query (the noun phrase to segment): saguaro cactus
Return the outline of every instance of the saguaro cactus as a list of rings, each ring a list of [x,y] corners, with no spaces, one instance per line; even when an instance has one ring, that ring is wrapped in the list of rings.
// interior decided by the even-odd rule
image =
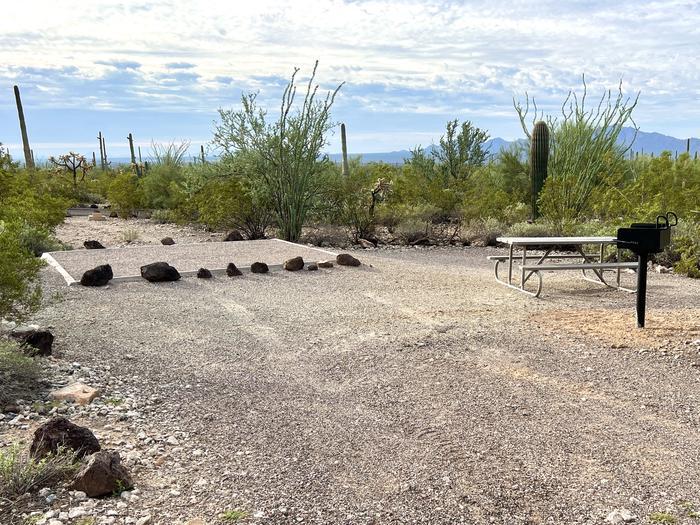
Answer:
[[[346,131],[345,124],[341,122],[341,133],[342,155],[342,176],[349,176],[349,167],[347,151],[346,135]]]
[[[34,169],[34,161],[29,143],[24,114],[20,94],[19,88],[16,84],[14,87],[14,91],[18,113],[25,160],[25,166],[30,169]]]
[[[542,190],[547,174],[547,169],[549,153],[549,131],[546,123],[542,121],[538,121],[534,126],[531,138],[530,151],[531,198],[532,214],[532,219],[535,220],[539,217],[538,200],[539,195]]]

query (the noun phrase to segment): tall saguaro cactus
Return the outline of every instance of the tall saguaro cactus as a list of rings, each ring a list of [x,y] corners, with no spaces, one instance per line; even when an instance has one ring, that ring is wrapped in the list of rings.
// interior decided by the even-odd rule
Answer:
[[[14,91],[20,125],[25,161],[25,166],[29,169],[34,169],[34,162],[32,153],[29,143],[24,114],[20,94],[19,87],[15,84]]]
[[[542,190],[547,174],[547,170],[549,154],[549,131],[546,123],[542,121],[537,121],[534,126],[531,137],[530,152],[531,197],[532,215],[532,219],[535,220],[539,217],[538,198]]]
[[[346,135],[346,131],[345,124],[341,122],[341,133],[342,155],[342,175],[347,177],[349,174],[349,167],[347,149]]]

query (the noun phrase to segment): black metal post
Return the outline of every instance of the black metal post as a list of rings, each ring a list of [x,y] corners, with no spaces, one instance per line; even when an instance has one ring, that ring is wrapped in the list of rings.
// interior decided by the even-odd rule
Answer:
[[[640,253],[638,256],[638,261],[639,265],[637,277],[637,302],[636,306],[637,316],[637,326],[642,329],[645,325],[646,290],[647,278],[647,273],[648,253]]]

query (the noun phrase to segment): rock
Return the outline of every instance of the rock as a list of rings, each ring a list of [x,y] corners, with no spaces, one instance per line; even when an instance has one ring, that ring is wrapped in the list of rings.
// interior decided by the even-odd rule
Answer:
[[[84,492],[90,497],[97,497],[109,495],[133,488],[133,482],[130,475],[121,462],[118,452],[112,451],[99,451],[90,456],[86,464],[77,473],[70,488]]]
[[[87,249],[105,249],[105,248],[99,241],[95,240],[86,240],[88,241],[84,241],[83,246]]]
[[[149,515],[139,518],[136,522],[136,525],[149,525],[151,522],[151,516]]]
[[[628,509],[616,509],[609,513],[604,522],[614,525],[618,525],[624,523],[628,523],[636,521],[637,517],[631,513]]]
[[[109,215],[110,218],[118,218],[118,213],[115,211],[111,211]]]
[[[80,405],[87,405],[100,394],[99,390],[91,387],[81,382],[76,382],[51,392],[51,397],[56,400],[63,400],[72,401]]]
[[[53,334],[47,330],[41,330],[34,326],[16,327],[9,335],[24,347],[32,347],[34,351],[27,352],[35,355],[44,356],[48,356],[52,354],[52,346],[54,339]]]
[[[187,522],[185,525],[206,525],[206,524],[203,520],[199,518],[195,518]]]
[[[179,444],[179,442],[175,436],[169,436],[166,441],[167,444],[174,446],[178,446]]]
[[[162,245],[167,245],[167,246],[176,244],[175,243],[175,241],[170,237],[165,237],[160,241]]]
[[[303,269],[304,265],[304,261],[302,257],[298,256],[290,259],[284,262],[284,269],[290,271],[297,271]]]
[[[224,242],[237,241],[243,241],[244,239],[243,235],[237,230],[232,230],[223,240]]]
[[[318,261],[317,266],[320,268],[332,268],[334,267],[334,263],[332,261],[328,260]]]
[[[310,271],[317,271],[319,267],[318,266],[317,264],[311,263],[307,265],[307,270]]]
[[[105,286],[113,277],[113,272],[111,267],[109,264],[105,264],[86,271],[81,278],[80,282],[82,286],[94,287]]]
[[[269,268],[267,264],[263,262],[255,262],[251,265],[250,269],[252,273],[257,273],[262,274],[267,273],[269,272]]]
[[[31,457],[42,458],[50,454],[56,453],[60,446],[76,451],[80,458],[100,450],[100,445],[96,437],[88,428],[79,426],[74,424],[64,417],[57,417],[40,426],[35,432],[33,441],[30,450]]]
[[[336,257],[336,261],[339,265],[346,266],[354,266],[356,267],[361,265],[360,261],[351,255],[346,253],[342,253]]]
[[[212,278],[212,274],[211,271],[205,268],[200,268],[197,273],[197,278],[206,279]]]
[[[90,208],[93,209],[98,209],[98,205],[93,203],[93,204],[90,205]]]
[[[358,242],[361,246],[362,248],[367,249],[375,248],[376,246],[375,244],[368,240],[364,239],[359,239]]]
[[[141,267],[141,276],[150,282],[161,282],[176,281],[180,279],[180,275],[177,269],[165,262],[154,262]]]
[[[99,212],[95,212],[88,216],[88,220],[91,221],[104,221],[105,217]]]
[[[233,262],[232,262],[227,265],[226,272],[226,274],[230,277],[243,275],[242,273],[236,266]]]

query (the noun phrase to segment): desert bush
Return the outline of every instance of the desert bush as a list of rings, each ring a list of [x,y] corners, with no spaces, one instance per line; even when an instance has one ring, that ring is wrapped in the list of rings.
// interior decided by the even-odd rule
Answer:
[[[153,222],[159,224],[169,223],[173,223],[177,221],[177,215],[173,210],[169,209],[155,209],[152,213],[150,219]]]
[[[19,399],[28,400],[36,396],[42,388],[41,380],[42,368],[33,358],[24,354],[16,343],[8,341],[0,341],[0,409],[9,404],[13,404]]]
[[[507,230],[507,235],[514,237],[541,237],[561,235],[561,230],[559,226],[552,223],[544,222],[530,223],[532,222],[518,222],[509,226]]]
[[[42,488],[54,486],[72,477],[78,469],[80,464],[76,452],[68,449],[60,449],[56,454],[52,454],[40,459],[33,458],[27,452],[22,450],[19,445],[12,445],[0,451],[0,497],[12,500],[26,493],[34,492]]]
[[[495,218],[486,218],[484,219],[474,219],[462,227],[461,234],[462,240],[478,246],[495,246],[497,243],[495,238],[503,236],[508,227]]]
[[[46,252],[65,250],[66,246],[47,230],[24,222],[19,230],[19,242],[21,246],[36,257],[40,256]]]
[[[140,233],[137,229],[133,228],[127,228],[121,232],[120,236],[122,241],[126,243],[132,243],[140,238]]]
[[[22,223],[0,221],[0,318],[16,319],[18,320],[26,318],[38,308],[41,298],[41,292],[38,281],[38,273],[43,264],[42,260],[36,258],[22,243],[20,239],[22,228]]]
[[[128,218],[142,205],[142,193],[139,184],[138,177],[130,171],[121,171],[113,180],[110,184],[108,191],[108,197],[113,209],[123,218]]]
[[[171,163],[156,164],[152,165],[142,176],[139,182],[143,198],[142,203],[143,207],[151,209],[171,209],[176,207],[180,197],[179,189],[184,178],[184,170],[180,165]]]
[[[656,262],[668,267],[672,267],[676,273],[695,278],[700,278],[700,224],[688,221],[681,221],[676,228],[674,228],[670,245],[660,254],[654,256]]]

